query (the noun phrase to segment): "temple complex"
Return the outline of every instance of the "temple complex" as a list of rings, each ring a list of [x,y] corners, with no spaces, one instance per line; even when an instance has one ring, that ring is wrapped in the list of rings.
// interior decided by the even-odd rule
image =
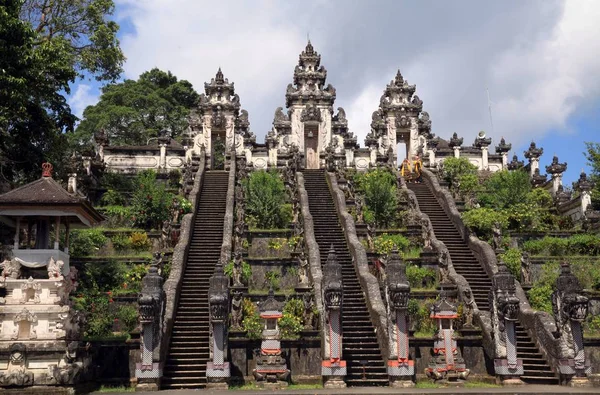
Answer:
[[[567,385],[573,387],[599,385],[600,347],[591,319],[600,313],[599,284],[582,283],[581,273],[595,266],[600,249],[581,240],[600,231],[600,213],[592,208],[592,181],[582,172],[572,190],[562,184],[567,165],[555,155],[550,165],[539,169],[543,149],[532,142],[520,161],[517,155],[508,161],[511,144],[481,131],[470,145],[455,132],[447,139],[435,135],[429,114],[413,86],[398,72],[385,87],[362,147],[349,127],[344,108],[335,108],[336,90],[327,80],[327,72],[310,40],[302,51],[285,94],[285,105],[275,109],[273,124],[262,143],[256,139],[235,88],[220,69],[205,86],[184,135],[174,138],[165,130],[142,146],[112,146],[103,130],[95,133],[96,153],[71,157],[65,187],[52,177],[52,165],[45,163],[43,177],[0,196],[0,239],[4,245],[0,285],[0,387],[16,393],[27,387],[73,390],[78,384],[117,381],[140,390],[226,388],[250,383],[276,390],[296,382],[332,388],[379,386],[410,387],[423,380],[442,386],[462,386],[470,380],[503,385]],[[518,174],[536,198],[517,202],[529,213],[540,200],[548,205],[529,224],[514,226],[527,212],[496,220],[491,230],[469,224],[465,214],[480,207],[445,174],[453,158],[467,160],[477,183],[502,174]],[[123,331],[126,314],[100,328],[113,342],[98,340],[88,322],[101,298],[115,310],[134,311],[133,327]],[[89,311],[75,311],[73,300],[80,268],[94,292]],[[91,246],[83,252],[69,250],[76,229],[92,228],[101,242],[85,239]],[[128,274],[103,290],[100,283],[121,270]],[[551,247],[534,243],[550,238],[576,240]],[[580,252],[590,252],[590,262],[579,264]],[[154,217],[140,221],[151,210]],[[408,165],[397,166],[406,157]]]

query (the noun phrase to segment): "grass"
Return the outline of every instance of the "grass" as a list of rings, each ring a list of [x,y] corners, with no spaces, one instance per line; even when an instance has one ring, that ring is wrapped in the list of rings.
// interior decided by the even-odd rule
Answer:
[[[501,388],[502,386],[497,384],[485,382],[473,381],[466,381],[464,385],[466,389],[467,388]]]
[[[287,389],[294,390],[303,390],[318,389],[322,389],[323,385],[319,383],[317,384],[290,384],[287,388]]]
[[[434,336],[434,332],[433,331],[431,332],[415,332],[414,335],[415,338],[430,338]]]
[[[422,249],[419,247],[413,247],[415,248],[411,248],[406,251],[401,253],[403,259],[415,259],[420,258],[420,253],[421,255]]]
[[[415,384],[415,388],[428,389],[443,388],[440,385],[430,381],[419,381]]]
[[[95,393],[131,393],[135,392],[135,387],[115,386],[108,386],[102,385]]]
[[[291,295],[295,294],[295,289],[293,288],[285,288],[287,289],[279,290],[274,290],[274,295],[290,296]],[[269,291],[268,289],[255,289],[253,288],[248,291],[249,295],[268,295]]]
[[[304,390],[321,389],[323,388],[322,384],[290,384],[284,389],[291,390]],[[232,390],[265,390],[254,383],[246,383],[248,384],[230,386],[229,389]]]
[[[254,383],[246,383],[248,384],[238,385],[233,385],[229,387],[229,390],[235,390],[233,391],[240,390],[260,390],[264,389],[258,386]]]

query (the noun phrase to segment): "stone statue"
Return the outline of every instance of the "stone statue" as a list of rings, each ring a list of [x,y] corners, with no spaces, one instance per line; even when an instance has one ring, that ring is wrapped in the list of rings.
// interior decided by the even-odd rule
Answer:
[[[430,224],[430,221],[424,218],[422,219],[421,220],[421,224],[422,236],[424,245],[423,249],[427,251],[431,250],[432,248],[431,246],[433,230]]]
[[[308,266],[308,261],[304,252],[305,251],[301,251],[297,258],[298,264],[298,268],[299,286],[302,287],[309,287]]]
[[[48,264],[47,268],[48,276],[49,279],[57,279],[62,277],[62,267],[64,266],[64,262],[61,260],[55,261],[53,257],[51,257]]]
[[[242,328],[243,312],[242,304],[243,304],[242,292],[234,291],[232,300],[231,305],[231,328],[234,330],[239,330]]]
[[[501,227],[499,222],[495,222],[492,228],[493,236],[493,246],[495,250],[501,250],[502,246],[502,232]]]
[[[169,220],[165,220],[162,224],[161,231],[160,245],[161,249],[166,249],[170,247],[170,242],[171,224]]]
[[[171,222],[176,225],[179,221],[179,217],[181,213],[181,206],[180,201],[178,198],[174,198],[172,204],[172,217]]]
[[[463,309],[464,321],[463,327],[473,327],[474,306],[475,304],[474,297],[472,293],[470,288],[464,288],[463,291],[464,311]]]
[[[14,259],[6,260],[0,264],[2,271],[1,275],[4,279],[8,278],[13,279],[18,279],[21,274],[21,266],[19,262]]]
[[[243,287],[244,285],[242,278],[242,268],[243,262],[241,249],[238,248],[234,254],[234,260],[232,273],[233,285],[235,287]]]
[[[303,320],[304,325],[305,329],[312,330],[316,328],[314,323],[315,313],[314,314],[315,307],[314,298],[311,292],[305,292],[302,297],[304,307]]]
[[[394,155],[393,149],[394,148],[390,145],[387,151],[387,161],[386,166],[390,167],[391,168],[396,168],[396,159]]]
[[[447,284],[451,282],[451,281],[449,277],[449,255],[448,251],[444,250],[438,254],[438,264],[440,275],[440,283],[443,284]]]
[[[356,221],[357,224],[363,224],[364,222],[364,216],[363,212],[364,208],[363,198],[359,195],[357,193],[355,201],[356,215],[357,218]]]
[[[374,251],[375,250],[374,243],[374,238],[376,235],[376,230],[374,224],[368,223],[367,224],[367,241],[368,247],[370,251]]]
[[[525,284],[531,284],[531,265],[529,255],[527,252],[524,252],[521,257],[521,281]]]

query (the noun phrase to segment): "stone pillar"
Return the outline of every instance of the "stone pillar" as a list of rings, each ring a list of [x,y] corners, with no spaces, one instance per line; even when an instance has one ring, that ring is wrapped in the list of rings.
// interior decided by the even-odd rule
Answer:
[[[20,231],[21,217],[17,217],[16,219],[16,223],[14,241],[14,250],[18,250],[19,248],[20,241],[19,239],[20,235]]]
[[[138,380],[136,388],[139,390],[158,390],[161,377],[163,373],[160,358],[160,343],[161,325],[164,297],[164,292],[162,288],[163,280],[158,271],[157,260],[155,260],[142,280],[142,289],[138,300],[140,316],[140,321],[142,329],[141,336],[141,361],[136,364],[135,376]]]
[[[414,374],[414,361],[410,359],[409,353],[408,330],[408,324],[409,318],[407,312],[410,290],[410,286],[406,276],[405,267],[402,263],[397,250],[392,251],[386,271],[387,277],[386,281],[387,289],[388,324],[389,342],[389,354],[387,368],[391,386],[396,387],[409,387],[413,386],[412,377]]]
[[[579,191],[581,198],[581,217],[584,218],[586,214],[585,214],[588,208],[591,204],[591,191],[595,185],[587,179],[586,173],[582,171],[578,180],[575,185],[575,189]]]
[[[581,324],[587,318],[589,300],[583,293],[583,289],[577,278],[571,273],[570,265],[564,261],[561,265],[561,273],[557,279],[556,288],[552,295],[553,311],[562,350],[564,350],[563,355],[559,362],[558,370],[561,375],[561,382],[571,386],[590,386],[588,375],[592,373],[590,363],[585,357],[583,346],[583,335]]]
[[[488,170],[489,167],[488,162],[488,158],[489,146],[491,143],[491,138],[485,138],[485,131],[480,131],[478,135],[475,139],[473,146],[479,148],[482,153],[482,165],[480,170]]]
[[[525,158],[529,160],[530,170],[530,177],[534,178],[533,177],[536,172],[536,168],[539,172],[539,159],[543,152],[543,148],[537,148],[535,142],[532,141],[528,150],[524,152]]]
[[[511,150],[512,146],[511,144],[507,144],[504,138],[502,137],[500,141],[500,144],[495,147],[495,150],[496,154],[501,154],[502,156],[502,169],[505,170],[508,168],[508,152]],[[514,160],[516,161],[516,155]]]
[[[449,146],[454,150],[454,154],[455,158],[459,158],[460,156],[460,150],[464,139],[458,137],[457,133],[454,133],[449,141]]]
[[[481,148],[482,154],[482,170],[488,170],[488,155],[489,147],[483,147]]]
[[[268,166],[275,168],[277,167],[278,154],[277,143],[277,137],[275,136],[275,132],[272,130],[267,133],[266,139],[266,143],[268,150]],[[247,162],[250,163],[252,162]]]
[[[562,185],[562,174],[566,171],[567,167],[567,163],[558,163],[558,158],[555,154],[553,157],[552,163],[548,166],[546,166],[546,172],[552,176],[552,187],[551,192],[554,197],[557,193]]]
[[[495,353],[494,366],[496,375],[499,376],[503,384],[522,384],[520,378],[524,373],[522,360],[517,359],[517,349],[515,325],[519,310],[520,302],[516,294],[515,279],[501,260],[498,264],[498,271],[492,278],[492,287],[490,294],[493,333],[495,349]]]
[[[169,133],[168,131],[164,130],[163,130],[159,132],[158,138],[158,142],[160,149],[159,166],[157,167],[162,168],[166,168],[166,153],[168,144],[170,140]]]
[[[214,388],[227,389],[230,375],[230,366],[227,360],[227,335],[229,311],[229,278],[223,273],[223,265],[217,265],[215,273],[211,276],[208,294],[209,304],[209,312],[211,329],[210,333],[211,353],[211,357],[207,365],[206,375],[207,375],[207,388]]]
[[[97,145],[97,152],[100,159],[102,162],[104,159],[104,147],[108,145],[109,141],[108,136],[104,129],[101,129],[94,134],[94,139]]]
[[[454,153],[454,157],[457,158],[461,157],[460,156],[460,151],[461,147],[459,146],[454,146],[453,149]]]
[[[69,193],[76,194],[77,192],[77,173],[69,173],[68,176],[68,185],[67,189]]]
[[[432,306],[430,317],[436,321],[438,327],[436,332],[433,351],[433,355],[425,372],[428,377],[436,381],[440,380],[449,381],[466,380],[470,372],[465,365],[464,359],[460,356],[454,334],[453,324],[453,320],[458,318],[456,305],[447,300],[447,293],[443,289],[440,293],[440,299]]]
[[[327,320],[326,336],[323,343],[324,345],[322,367],[322,374],[325,380],[324,384],[326,388],[342,388],[346,387],[344,379],[347,373],[346,365],[346,361],[342,360],[342,326],[341,320],[342,298],[343,293],[341,265],[337,261],[337,257],[332,244],[328,254],[327,262],[323,267],[323,299],[325,305]]]

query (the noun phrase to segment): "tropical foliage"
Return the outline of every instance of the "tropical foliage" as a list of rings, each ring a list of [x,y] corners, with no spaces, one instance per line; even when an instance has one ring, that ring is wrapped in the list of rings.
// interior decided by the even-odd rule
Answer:
[[[253,227],[263,229],[279,228],[286,227],[291,219],[291,205],[286,203],[286,192],[284,184],[281,178],[277,172],[269,172],[261,170],[252,172],[245,183],[246,193],[247,198],[246,213],[248,217],[248,223]]]
[[[398,202],[396,180],[394,175],[386,169],[376,169],[365,173],[357,173],[355,179],[359,192],[363,194],[365,200],[366,208],[364,213],[365,221],[374,223],[376,227],[381,228],[388,227],[393,224],[397,216]]]

